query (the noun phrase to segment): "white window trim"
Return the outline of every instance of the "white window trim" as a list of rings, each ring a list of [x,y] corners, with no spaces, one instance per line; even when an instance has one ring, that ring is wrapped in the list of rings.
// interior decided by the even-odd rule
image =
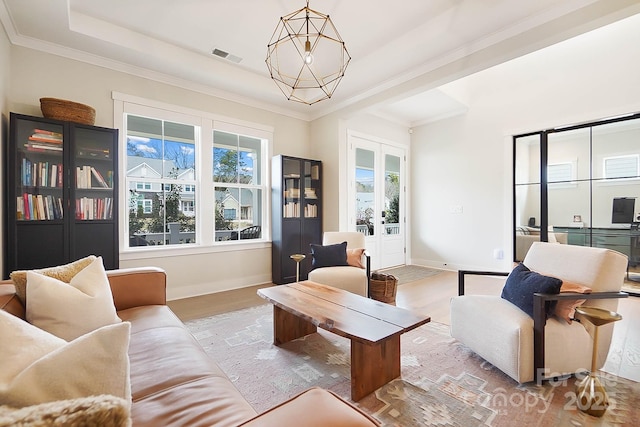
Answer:
[[[623,178],[615,177],[607,177],[607,170],[606,165],[608,160],[619,159],[629,159],[633,158],[635,160],[636,168],[636,172],[640,171],[640,154],[628,154],[630,155],[625,155],[611,156],[603,157],[602,164],[602,170],[603,180],[621,180],[626,181],[633,180],[637,180],[640,178],[634,177]]]
[[[212,152],[213,142],[213,129],[246,135],[249,129],[251,136],[265,140],[262,156],[264,175],[264,195],[262,224],[269,224],[263,230],[262,239],[242,240],[222,243],[214,241],[214,221],[202,221],[200,216],[196,220],[197,243],[186,245],[127,247],[123,238],[120,239],[120,260],[131,260],[208,253],[242,251],[270,247],[271,201],[270,193],[271,183],[271,163],[274,127],[197,110],[113,91],[112,96],[114,103],[114,128],[125,129],[124,113],[148,116],[149,109],[164,110],[162,120],[171,120],[200,127],[203,140],[196,144],[199,151],[206,149]],[[195,201],[198,212],[213,212],[215,199],[211,177],[213,176],[212,162],[201,161],[199,165],[199,175],[194,183],[196,187]],[[126,188],[126,150],[121,148],[126,146],[126,135],[119,131],[119,143],[118,174],[120,188]],[[119,232],[121,236],[128,236],[126,190],[119,193]],[[202,159],[202,152],[197,152],[196,157]]]
[[[547,166],[547,175],[548,173],[548,169],[552,166],[569,165],[571,169],[571,176],[570,180],[566,181],[558,182],[548,182],[548,188],[551,189],[568,188],[572,188],[577,187],[577,160],[569,160],[571,161],[566,161],[550,163]],[[547,179],[548,181],[548,174]]]

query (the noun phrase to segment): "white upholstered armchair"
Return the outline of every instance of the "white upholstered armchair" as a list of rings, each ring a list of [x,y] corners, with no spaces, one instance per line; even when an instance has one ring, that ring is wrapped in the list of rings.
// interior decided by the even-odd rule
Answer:
[[[346,250],[352,250],[363,249],[362,253],[358,257],[362,267],[352,266],[354,265],[330,266],[318,268],[314,268],[309,272],[308,279],[314,282],[336,287],[345,290],[367,297],[369,290],[370,266],[370,258],[365,249],[365,237],[363,233],[357,232],[325,232],[323,235],[323,245],[332,245],[347,242]]]
[[[533,294],[533,317],[527,314],[517,306],[498,295],[465,295],[464,276],[470,274],[495,275],[509,275],[505,273],[459,271],[459,296],[451,299],[451,335],[486,360],[520,383],[588,371],[591,365],[592,345],[592,325],[587,322],[568,322],[553,315],[546,317],[545,308],[547,301],[567,301],[586,300],[582,305],[597,307],[613,311],[617,309],[618,299],[628,295],[620,291],[627,267],[627,258],[622,254],[608,249],[548,243],[534,242],[522,263],[529,269],[546,276],[562,279],[563,285],[571,283],[591,288],[592,293]],[[613,324],[600,326],[599,333],[597,366],[601,369],[606,359],[611,341]]]

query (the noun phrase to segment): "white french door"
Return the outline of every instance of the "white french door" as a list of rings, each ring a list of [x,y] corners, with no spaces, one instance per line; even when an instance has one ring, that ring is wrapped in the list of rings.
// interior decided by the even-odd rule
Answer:
[[[405,244],[405,166],[406,158],[405,149],[361,136],[349,134],[349,157],[348,161],[349,173],[349,227],[366,235],[366,245],[371,257],[372,270],[385,268],[405,264],[406,257]]]

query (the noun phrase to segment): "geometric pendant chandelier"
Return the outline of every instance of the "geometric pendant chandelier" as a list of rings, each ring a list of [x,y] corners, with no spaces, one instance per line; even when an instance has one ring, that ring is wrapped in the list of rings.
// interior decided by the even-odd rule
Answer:
[[[266,64],[272,78],[288,100],[304,103],[310,105],[331,97],[342,78],[351,59],[344,43],[329,16],[320,13],[309,8],[309,0],[305,7],[281,18],[268,45]]]

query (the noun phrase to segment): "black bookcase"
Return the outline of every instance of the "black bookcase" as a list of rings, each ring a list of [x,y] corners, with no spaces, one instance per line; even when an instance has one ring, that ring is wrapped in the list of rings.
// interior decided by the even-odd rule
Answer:
[[[114,269],[119,267],[118,223],[117,152],[118,130],[106,128],[10,113],[10,134],[5,153],[5,181],[6,185],[5,218],[5,278],[13,270],[41,268],[67,263],[91,254],[102,257],[106,269]]]
[[[294,254],[303,254],[307,257],[300,263],[300,280],[306,280],[311,267],[310,243],[321,244],[322,238],[322,165],[319,161],[279,155],[272,158],[272,280],[274,284],[290,283],[296,281],[296,262],[289,257]]]

